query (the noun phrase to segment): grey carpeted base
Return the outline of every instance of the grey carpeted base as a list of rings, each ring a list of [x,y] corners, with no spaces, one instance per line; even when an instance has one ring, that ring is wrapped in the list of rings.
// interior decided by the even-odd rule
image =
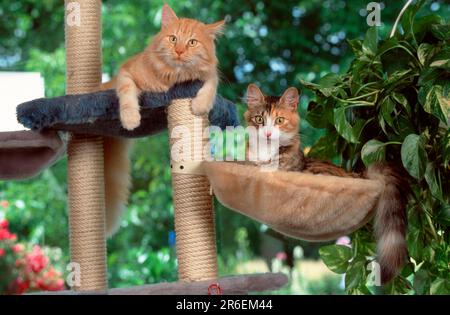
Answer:
[[[181,83],[175,86],[165,93],[156,93],[146,92],[141,95],[140,102],[142,120],[140,126],[133,131],[129,131],[123,128],[119,119],[118,100],[115,90],[110,90],[92,93],[76,95],[69,95],[60,97],[39,99],[24,103],[17,107],[17,119],[24,126],[33,130],[53,130],[68,131],[74,133],[133,138],[147,136],[164,130],[167,126],[166,107],[175,99],[194,98],[203,83],[199,81]],[[210,113],[210,123],[223,129],[227,126],[238,126],[239,122],[235,105],[221,96],[217,96],[213,109]]]

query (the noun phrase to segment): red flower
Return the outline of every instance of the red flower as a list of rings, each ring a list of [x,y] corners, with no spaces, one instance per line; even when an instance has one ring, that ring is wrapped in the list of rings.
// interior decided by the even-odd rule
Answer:
[[[63,279],[60,278],[61,274],[52,267],[50,267],[49,270],[44,273],[43,276],[38,279],[37,278],[36,284],[37,288],[47,291],[56,291],[63,290],[64,288],[64,283]]]
[[[2,219],[1,221],[0,219],[0,229],[7,229],[9,225],[9,223],[6,219]]]
[[[10,240],[15,241],[17,238],[16,234],[14,234],[10,233],[7,229],[0,229],[0,241],[3,240]]]
[[[0,248],[0,257],[4,256],[5,254],[5,250],[2,248]]]
[[[28,290],[30,286],[30,282],[29,280],[25,280],[20,277],[16,279],[13,285],[15,289],[14,291],[15,291],[14,293],[18,294],[22,294]]]
[[[37,245],[35,245],[32,252],[26,255],[26,260],[27,264],[31,269],[34,273],[38,273],[44,269],[47,265],[48,261],[48,256],[47,258],[41,250],[41,248]]]

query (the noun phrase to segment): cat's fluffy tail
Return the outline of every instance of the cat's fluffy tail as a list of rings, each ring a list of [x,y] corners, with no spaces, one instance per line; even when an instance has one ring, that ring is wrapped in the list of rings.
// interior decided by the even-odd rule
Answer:
[[[130,181],[130,161],[128,156],[132,141],[127,139],[114,138],[110,137],[104,137],[104,161],[105,183],[105,197],[106,219],[106,232],[107,236],[111,236],[119,227],[120,217],[126,205],[129,195]]]
[[[385,164],[372,164],[364,174],[365,178],[382,181],[384,188],[376,207],[375,222],[375,230],[377,242],[377,248],[378,262],[380,266],[382,284],[386,283],[396,276],[399,271],[404,264],[407,256],[406,236],[407,222],[406,211],[407,197],[409,193],[409,186],[405,176],[392,166]]]
[[[132,145],[132,140],[119,138],[108,137],[104,137],[104,163],[105,185],[105,197],[106,219],[106,232],[107,236],[111,236],[118,229],[120,221],[120,217],[125,208],[129,195],[129,190],[131,182],[129,152]],[[115,89],[116,79],[112,77],[112,80],[104,83],[98,88],[101,90]]]

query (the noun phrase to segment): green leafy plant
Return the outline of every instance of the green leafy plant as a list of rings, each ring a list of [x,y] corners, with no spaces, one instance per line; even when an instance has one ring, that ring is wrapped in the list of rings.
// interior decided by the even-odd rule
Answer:
[[[398,277],[382,288],[382,292],[396,294],[450,294],[450,248],[449,241],[450,207],[449,203],[450,177],[450,134],[449,130],[450,112],[450,25],[438,15],[429,15],[418,18],[416,14],[425,1],[421,1],[407,9],[401,20],[402,32],[380,41],[376,27],[370,28],[363,40],[350,40],[349,44],[355,56],[348,71],[344,75],[331,74],[325,75],[316,83],[302,81],[303,85],[315,93],[315,101],[310,102],[306,118],[313,127],[326,129],[326,133],[311,149],[310,156],[338,161],[347,169],[358,171],[377,161],[389,161],[398,163],[409,173],[412,192],[407,209],[409,225],[408,239],[409,262]],[[381,292],[370,284],[370,264],[375,258],[375,246],[371,225],[352,234],[352,249],[337,245],[324,246],[320,252],[322,259],[332,271],[346,274],[346,292],[353,294],[368,294]]]

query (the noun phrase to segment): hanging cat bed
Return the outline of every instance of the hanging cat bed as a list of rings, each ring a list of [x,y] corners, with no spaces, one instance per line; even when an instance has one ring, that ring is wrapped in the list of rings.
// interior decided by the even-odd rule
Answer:
[[[47,168],[57,160],[65,152],[65,145],[56,132],[49,131],[41,133],[25,130],[22,131],[0,132],[0,180],[17,180],[24,179],[35,176],[43,169]]]
[[[376,206],[384,186],[382,180],[373,179],[347,178],[333,176],[281,171],[263,171],[259,167],[228,162],[203,162],[203,167],[210,182],[215,195],[221,203],[231,209],[267,225],[280,233],[296,238],[311,241],[324,241],[333,240],[353,232],[364,225],[373,217]]]

